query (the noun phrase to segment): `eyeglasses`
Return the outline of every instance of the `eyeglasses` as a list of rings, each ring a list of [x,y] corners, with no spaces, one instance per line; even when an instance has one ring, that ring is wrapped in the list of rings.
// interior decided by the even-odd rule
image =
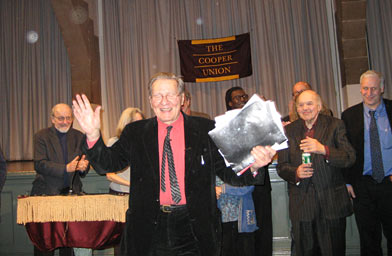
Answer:
[[[173,102],[176,100],[179,95],[180,94],[169,94],[165,95],[159,94],[154,94],[156,95],[152,95],[151,97],[154,102],[161,102],[163,98],[166,98],[168,101]]]
[[[65,116],[58,116],[60,117],[54,116],[58,121],[63,122],[64,120],[68,121],[72,121],[73,119],[73,117],[71,116],[63,117]]]
[[[242,94],[244,95],[237,95],[232,98],[232,100],[240,101],[242,99],[246,101],[247,99],[248,101],[249,96],[246,94]]]

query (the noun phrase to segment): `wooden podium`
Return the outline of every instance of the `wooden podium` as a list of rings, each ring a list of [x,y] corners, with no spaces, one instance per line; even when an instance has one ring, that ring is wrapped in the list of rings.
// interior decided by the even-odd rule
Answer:
[[[94,194],[96,195],[77,195],[55,196],[35,196],[19,197],[17,207],[17,223],[25,225],[29,238],[36,247],[43,251],[50,251],[60,247],[76,247],[98,249],[107,248],[119,243],[124,226],[126,211],[128,208],[128,195]]]

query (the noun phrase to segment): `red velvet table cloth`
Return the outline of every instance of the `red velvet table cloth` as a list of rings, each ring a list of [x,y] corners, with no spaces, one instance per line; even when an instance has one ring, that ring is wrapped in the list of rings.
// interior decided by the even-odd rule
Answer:
[[[25,225],[29,238],[36,247],[43,251],[51,251],[60,247],[75,247],[82,248],[103,249],[119,243],[125,224],[125,213],[128,206],[128,196],[124,196],[104,194],[97,194],[93,195],[47,196],[22,196],[18,198],[17,217],[17,223]]]
[[[42,251],[50,251],[60,247],[77,247],[82,248],[103,249],[118,244],[120,241],[121,236],[125,223],[110,221],[84,221],[80,222],[56,222],[34,223],[26,223],[26,229],[29,237],[34,245]]]

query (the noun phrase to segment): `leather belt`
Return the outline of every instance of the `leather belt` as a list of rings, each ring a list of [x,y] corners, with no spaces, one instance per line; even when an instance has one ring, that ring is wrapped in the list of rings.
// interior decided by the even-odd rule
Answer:
[[[160,208],[161,212],[166,213],[171,213],[179,210],[183,210],[186,209],[186,205],[184,204],[182,205],[160,205]]]

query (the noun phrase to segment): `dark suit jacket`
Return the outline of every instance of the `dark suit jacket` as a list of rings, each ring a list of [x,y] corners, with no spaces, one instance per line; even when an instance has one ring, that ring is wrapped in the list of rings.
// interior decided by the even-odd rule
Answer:
[[[210,119],[212,118],[207,114],[202,112],[191,111],[190,116],[196,116],[205,118]]]
[[[348,167],[354,163],[355,159],[355,152],[348,141],[344,124],[341,120],[320,114],[315,125],[315,132],[314,136],[320,143],[329,147],[329,161],[327,162],[322,154],[311,154],[311,159],[314,172],[311,182],[317,197],[306,189],[306,183],[303,179],[298,187],[296,184],[296,170],[298,166],[302,164],[302,152],[299,147],[301,139],[304,139],[306,128],[302,119],[297,120],[289,125],[285,127],[289,143],[289,148],[278,152],[278,173],[284,180],[288,181],[289,191],[289,205],[290,217],[292,221],[308,221],[313,219],[315,215],[316,204],[319,204],[327,219],[335,219],[345,217],[352,214],[352,207],[346,187],[341,168]]]
[[[37,174],[33,184],[31,195],[56,195],[60,193],[64,186],[64,170],[67,168],[64,160],[62,148],[54,126],[43,129],[37,132],[34,136],[34,167]],[[67,163],[73,160],[77,156],[81,156],[82,152],[81,148],[82,142],[86,140],[84,135],[80,132],[72,128],[71,127],[67,134],[67,146],[68,156]],[[73,185],[73,189],[75,193],[80,193],[82,190],[82,185],[80,176],[84,177],[87,174],[88,170],[82,173],[77,172],[73,173],[68,173],[70,182],[75,173],[75,179]]]
[[[347,131],[347,136],[350,142],[356,150],[356,159],[355,163],[352,167],[345,169],[345,179],[347,184],[351,184],[355,187],[358,180],[362,175],[363,171],[364,161],[364,118],[363,103],[360,103],[349,108],[342,113],[342,119],[346,125]],[[383,99],[386,109],[391,128],[392,126],[392,100]]]
[[[127,255],[147,256],[152,246],[152,237],[157,225],[160,208],[160,188],[158,134],[158,124],[156,118],[152,118],[131,123],[125,127],[119,140],[111,147],[107,149],[101,138],[89,151],[86,144],[86,152],[91,164],[98,173],[105,173],[109,170],[115,171],[120,170],[129,165],[131,166],[131,182],[129,202],[129,207],[126,217],[126,227],[123,234],[122,247],[127,247]],[[218,255],[220,247],[221,224],[220,215],[217,205],[215,189],[215,176],[217,175],[225,182],[235,185],[252,185],[264,179],[264,168],[260,169],[256,178],[248,171],[239,177],[230,169],[226,167],[223,159],[208,134],[210,130],[214,128],[214,122],[203,118],[184,115],[185,147],[185,188],[187,205],[194,231],[199,243],[203,256],[212,255]]]

